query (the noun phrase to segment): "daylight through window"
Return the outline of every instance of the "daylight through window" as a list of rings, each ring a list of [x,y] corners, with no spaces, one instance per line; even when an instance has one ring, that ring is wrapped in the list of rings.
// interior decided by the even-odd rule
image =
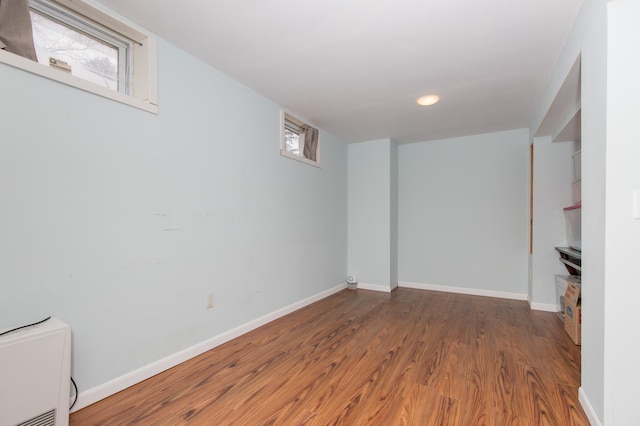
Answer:
[[[319,157],[318,136],[318,129],[311,126],[290,115],[283,112],[282,117],[281,155],[301,161],[316,166],[320,165]]]
[[[0,62],[58,82],[157,114],[157,55],[155,39],[119,19],[98,5],[81,0],[16,0],[10,7],[0,8],[0,53]]]
[[[285,146],[285,150],[295,155],[300,155],[300,143],[304,144],[304,132],[301,126],[298,125],[289,120],[285,120],[284,128]]]
[[[131,42],[119,37],[102,27],[86,21],[80,17],[52,4],[39,0],[29,0],[35,48],[39,63],[49,66],[112,90],[126,94],[130,93],[129,64],[131,57]]]

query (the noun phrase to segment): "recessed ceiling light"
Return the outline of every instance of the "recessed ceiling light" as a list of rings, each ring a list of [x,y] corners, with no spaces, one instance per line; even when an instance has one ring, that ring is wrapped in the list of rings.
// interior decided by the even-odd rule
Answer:
[[[433,105],[439,101],[439,96],[435,95],[427,95],[421,97],[417,99],[417,103],[422,106],[429,106]]]

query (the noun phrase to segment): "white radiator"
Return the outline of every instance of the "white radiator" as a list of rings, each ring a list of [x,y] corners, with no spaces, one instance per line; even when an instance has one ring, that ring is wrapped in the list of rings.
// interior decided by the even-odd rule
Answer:
[[[33,425],[52,426],[68,426],[70,391],[70,347],[71,335],[70,326],[55,318],[51,318],[44,323],[19,330],[0,337],[0,426],[29,426]]]

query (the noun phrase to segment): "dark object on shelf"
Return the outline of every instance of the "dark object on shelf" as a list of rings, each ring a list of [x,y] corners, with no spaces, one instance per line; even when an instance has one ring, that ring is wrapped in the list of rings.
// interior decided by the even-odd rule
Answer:
[[[560,254],[560,260],[565,266],[569,273],[569,274],[581,276],[581,252],[568,247],[557,247],[555,248]]]

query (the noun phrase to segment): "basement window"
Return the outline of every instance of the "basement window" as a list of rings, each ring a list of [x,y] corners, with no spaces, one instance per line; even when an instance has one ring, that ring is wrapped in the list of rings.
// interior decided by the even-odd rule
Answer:
[[[157,78],[155,42],[151,38],[94,6],[79,0],[28,0],[31,26],[38,64],[24,58],[4,52],[0,55],[0,61],[13,66],[80,89],[152,112],[157,112]]]
[[[294,117],[282,111],[281,116],[282,125],[281,146],[280,155],[290,158],[309,164],[320,167],[319,130]]]

